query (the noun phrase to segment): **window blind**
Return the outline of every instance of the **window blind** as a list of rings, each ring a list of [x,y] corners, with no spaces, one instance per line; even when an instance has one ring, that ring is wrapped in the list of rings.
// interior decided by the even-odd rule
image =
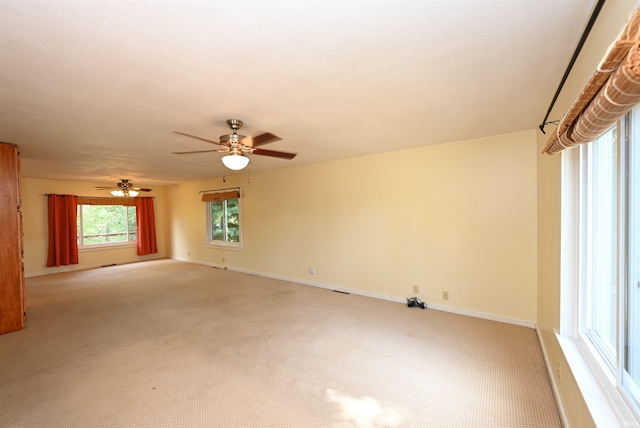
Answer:
[[[613,125],[633,107],[640,102],[640,9],[636,9],[630,16],[625,27],[615,41],[611,44],[599,65],[580,95],[559,122],[556,132],[549,140],[542,153],[557,154],[568,148],[593,141]]]
[[[96,197],[78,196],[77,203],[87,205],[111,205],[134,206],[135,202],[134,198],[116,197]]]

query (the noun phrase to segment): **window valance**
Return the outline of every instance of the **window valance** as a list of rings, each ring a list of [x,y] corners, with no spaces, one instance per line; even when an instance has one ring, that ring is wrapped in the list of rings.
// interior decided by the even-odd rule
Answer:
[[[554,135],[550,138],[543,151],[548,154],[556,154],[568,148],[593,141],[613,125],[633,107],[640,102],[640,9],[636,9],[630,16],[625,27],[614,43],[611,44],[596,71],[592,76],[580,95],[571,107],[563,116]]]
[[[233,190],[230,191],[206,193],[202,195],[202,201],[207,202],[217,202],[232,199],[236,199],[240,197],[240,190]]]
[[[135,206],[135,202],[134,198],[116,197],[96,197],[78,196],[77,203],[87,205],[114,205],[131,206]]]

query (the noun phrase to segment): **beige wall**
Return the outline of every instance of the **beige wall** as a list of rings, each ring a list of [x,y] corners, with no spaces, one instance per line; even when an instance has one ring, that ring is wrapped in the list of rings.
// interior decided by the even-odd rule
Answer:
[[[48,243],[47,202],[45,195],[50,193],[61,194],[73,194],[81,196],[111,196],[106,192],[97,192],[94,186],[99,185],[104,186],[104,183],[91,183],[51,180],[32,179],[22,177],[23,218],[25,257],[25,273],[26,277],[96,267],[114,263],[118,264],[165,257],[164,224],[164,193],[162,187],[154,186],[153,192],[157,235],[159,254],[144,256],[138,256],[136,247],[128,247],[113,249],[104,249],[96,251],[80,251],[79,256],[79,264],[52,268],[46,268]]]
[[[502,319],[534,324],[536,316],[536,137],[534,130],[500,136],[251,174],[249,184],[244,174],[227,178],[226,184],[219,179],[184,184],[166,188],[171,248],[170,254],[175,258],[219,265],[279,277],[360,291],[364,293],[399,299],[412,295],[412,285],[420,286],[419,297],[428,302],[458,311],[491,315]],[[242,187],[244,252],[205,248],[205,209],[197,191],[234,186]],[[450,301],[441,300],[442,290],[449,291]],[[316,275],[309,274],[309,267],[316,267]]]
[[[538,277],[537,296],[538,304],[537,319],[541,342],[548,358],[548,363],[552,370],[554,379],[570,426],[579,427],[595,426],[561,349],[554,331],[560,329],[560,231],[561,155],[552,156],[540,154],[555,126],[551,125],[546,127],[547,135],[537,132],[538,148],[537,184],[538,192]],[[628,15],[637,5],[635,1],[624,1],[606,2],[574,68],[548,120],[557,120],[572,104],[594,71],[607,48],[623,27]]]

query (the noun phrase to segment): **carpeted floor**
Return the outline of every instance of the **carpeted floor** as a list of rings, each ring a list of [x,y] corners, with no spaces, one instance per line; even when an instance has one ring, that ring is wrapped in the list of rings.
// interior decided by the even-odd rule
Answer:
[[[27,329],[0,336],[0,427],[155,427],[561,427],[536,335],[532,329],[400,304],[171,260],[161,260],[27,279]]]

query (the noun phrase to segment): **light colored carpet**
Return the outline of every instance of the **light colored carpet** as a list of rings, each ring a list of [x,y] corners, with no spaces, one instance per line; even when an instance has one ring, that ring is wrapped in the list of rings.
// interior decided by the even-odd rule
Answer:
[[[12,427],[376,427],[561,427],[536,335],[532,329],[379,300],[171,260],[161,260],[27,279],[27,329],[0,336],[0,427]]]

